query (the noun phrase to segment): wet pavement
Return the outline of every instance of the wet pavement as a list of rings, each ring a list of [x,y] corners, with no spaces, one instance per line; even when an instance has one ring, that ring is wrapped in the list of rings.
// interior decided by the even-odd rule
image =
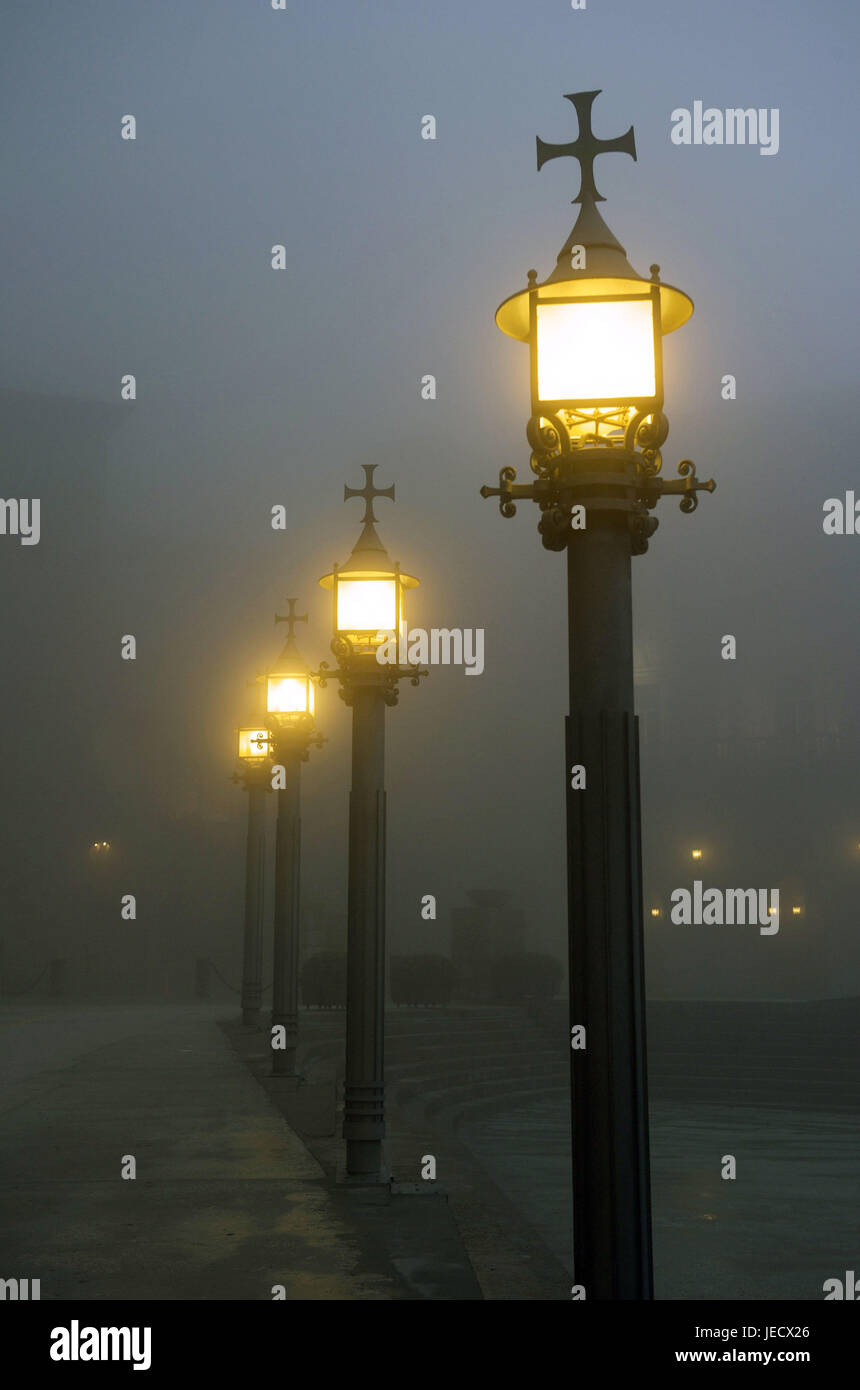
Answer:
[[[3,1277],[41,1280],[41,1299],[260,1299],[369,1300],[482,1297],[461,1242],[445,1212],[430,1234],[419,1225],[406,1245],[389,1192],[339,1192],[233,1051],[216,1021],[224,1006],[6,1006],[0,1012],[0,1047],[5,1061],[0,1078],[0,1218]],[[391,1246],[387,1237],[396,1224],[402,1233]]]

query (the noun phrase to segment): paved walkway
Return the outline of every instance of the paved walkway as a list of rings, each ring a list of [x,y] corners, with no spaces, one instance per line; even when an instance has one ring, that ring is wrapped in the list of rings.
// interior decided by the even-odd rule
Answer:
[[[65,1007],[6,1005],[0,1010],[0,1047],[7,1063],[0,1102],[0,1277],[40,1278],[42,1299],[273,1299],[272,1286],[283,1285],[287,1299],[355,1299],[481,1298],[480,1289],[443,1202],[391,1197],[386,1190],[360,1193],[336,1188],[236,1056],[216,1021],[224,1006]],[[122,1180],[121,1170],[126,1154],[136,1159],[136,1180]],[[427,1236],[431,1205],[433,1237]]]
[[[824,1281],[856,1267],[860,1226],[860,1000],[748,1005],[657,1003],[650,1010],[651,1160],[656,1292],[660,1300],[821,1300]],[[416,1175],[419,1156],[432,1151],[486,1298],[569,1299],[572,1223],[566,1005],[546,1010],[546,1030],[515,1008],[393,1010],[386,1019],[386,1065],[392,1154],[398,1172]],[[343,1056],[343,1014],[302,1013],[303,1067],[320,1092]],[[721,1179],[724,1154],[737,1158],[736,1179]],[[328,1132],[337,1133],[329,1079]],[[291,1117],[303,1135],[312,1134],[297,1112]],[[314,1153],[326,1164],[325,1151],[310,1137]]]

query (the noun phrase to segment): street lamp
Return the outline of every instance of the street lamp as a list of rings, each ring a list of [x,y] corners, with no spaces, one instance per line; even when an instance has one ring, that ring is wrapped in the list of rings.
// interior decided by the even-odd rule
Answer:
[[[315,697],[313,676],[295,641],[295,624],[307,621],[307,615],[295,615],[296,599],[288,599],[288,615],[275,617],[275,623],[287,623],[287,641],[273,669],[267,673],[267,713],[275,763],[283,767],[283,785],[278,787],[275,856],[275,891],[273,921],[273,975],[272,1026],[284,1028],[284,1047],[272,1047],[272,1075],[294,1076],[298,1034],[298,993],[300,908],[301,810],[301,763],[308,760],[310,743],[320,746],[324,740],[315,731]]]
[[[385,497],[394,500],[395,488],[376,490],[371,477],[377,465],[363,465],[368,480],[364,489],[344,488],[344,501],[356,495],[365,499],[366,507],[362,533],[347,563],[340,567],[335,564],[331,573],[320,580],[320,585],[332,592],[332,609],[336,654],[351,660],[375,657],[378,647],[391,633],[401,637],[405,632],[405,590],[419,585],[417,579],[401,572],[399,563],[392,563],[375,530],[372,506],[374,497]]]
[[[246,845],[245,893],[241,1005],[243,1025],[252,1026],[259,1022],[262,999],[262,955],[266,832],[265,819],[265,796],[269,786],[270,735],[263,719],[258,717],[237,730],[236,747],[238,769],[232,779],[242,784],[248,792],[248,816]],[[258,680],[251,683],[259,693],[260,684]]]
[[[349,816],[347,1011],[343,1136],[346,1142],[346,1179],[368,1182],[386,1181],[382,1149],[384,1134],[385,872],[386,798],[384,784],[385,706],[398,703],[398,680],[408,676],[416,686],[425,671],[416,665],[380,664],[376,651],[391,633],[400,634],[405,624],[405,590],[419,583],[390,561],[374,527],[373,499],[384,496],[394,500],[395,488],[375,489],[372,478],[376,465],[363,465],[367,480],[364,489],[344,488],[344,501],[356,496],[365,499],[364,527],[348,562],[319,580],[333,595],[333,652],[339,660],[336,669],[321,662],[320,685],[333,678],[340,682],[340,695],[353,712],[352,747],[352,781]]]
[[[237,729],[237,755],[243,768],[259,766],[263,764],[268,756],[270,735],[268,730],[254,724]]]
[[[275,622],[283,621],[290,624],[288,641],[278,660],[274,669],[267,674],[267,709],[281,728],[311,727],[315,711],[314,686],[308,665],[301,656],[295,643],[293,633],[295,623],[308,620],[306,616],[297,617],[294,613],[295,600],[291,600],[289,617],[276,617]]]
[[[530,270],[527,285],[502,303],[495,318],[501,331],[530,345],[532,414],[526,430],[535,481],[517,485],[515,468],[502,468],[498,487],[482,487],[482,497],[497,496],[503,517],[512,517],[521,498],[538,503],[543,546],[568,555],[570,714],[566,722],[566,759],[571,1029],[585,1046],[571,1046],[575,1278],[589,1299],[651,1299],[653,1295],[646,1074],[638,734],[633,683],[631,557],[645,552],[658,521],[649,514],[664,494],[679,494],[682,512],[695,510],[698,490],[714,491],[714,481],[700,482],[690,459],[679,463],[677,480],[662,479],[660,449],[669,432],[663,405],[662,336],[683,325],[694,307],[685,293],[661,282],[656,264],[648,281],[637,273],[598,211],[593,165],[597,155],[615,150],[636,157],[633,128],[615,140],[597,139],[591,129],[591,110],[597,91],[568,95],[578,115],[578,139],[564,146],[537,141],[538,168],[558,156],[573,156],[581,166],[578,219],[545,282]],[[573,767],[585,768],[585,779],[570,776]]]

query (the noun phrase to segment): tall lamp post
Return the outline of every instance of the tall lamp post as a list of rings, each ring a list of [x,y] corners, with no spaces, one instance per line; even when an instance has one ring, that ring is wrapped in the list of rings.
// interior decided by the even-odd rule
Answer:
[[[301,800],[301,763],[308,760],[310,743],[320,746],[324,740],[315,731],[313,677],[295,642],[295,625],[308,619],[295,613],[296,599],[288,599],[288,615],[275,617],[275,623],[287,623],[288,638],[273,670],[267,674],[267,709],[274,761],[284,768],[283,786],[278,788],[275,854],[275,890],[273,924],[273,975],[272,1026],[284,1028],[284,1046],[272,1048],[272,1075],[294,1077],[298,1030],[298,987],[300,916]]]
[[[497,496],[503,517],[512,517],[520,498],[540,506],[539,531],[546,549],[567,552],[570,710],[566,725],[567,828],[575,1277],[588,1299],[643,1300],[653,1298],[645,1031],[638,732],[633,689],[631,557],[645,552],[658,523],[650,514],[662,495],[679,493],[682,512],[696,510],[698,490],[714,491],[715,483],[699,481],[690,459],[678,464],[679,479],[668,481],[659,476],[668,423],[663,413],[662,335],[682,326],[694,309],[685,293],[661,282],[656,264],[648,281],[636,272],[599,212],[593,165],[596,155],[616,150],[636,158],[633,129],[615,140],[596,139],[591,129],[591,107],[599,91],[567,95],[578,115],[578,139],[564,146],[537,141],[537,167],[558,156],[573,156],[581,165],[578,219],[545,282],[530,270],[527,287],[503,301],[495,317],[501,331],[530,345],[532,414],[527,427],[534,482],[516,485],[514,468],[501,469],[498,488],[482,487],[482,497]]]
[[[270,735],[260,720],[239,728],[237,732],[239,769],[233,780],[244,785],[248,794],[248,820],[246,846],[245,904],[243,942],[243,965],[241,999],[242,1023],[247,1026],[256,1026],[260,1017],[262,997],[262,957],[266,829],[265,798],[269,787]]]
[[[338,659],[337,669],[321,662],[320,685],[331,679],[339,680],[341,697],[352,710],[352,780],[349,811],[347,1014],[343,1136],[346,1142],[346,1179],[377,1183],[388,1178],[383,1160],[384,1118],[384,1071],[386,799],[384,778],[385,708],[398,702],[398,680],[408,676],[416,686],[425,671],[415,665],[381,664],[376,655],[385,640],[405,632],[405,589],[418,585],[418,580],[401,572],[399,563],[392,563],[375,530],[374,498],[395,496],[394,486],[379,491],[372,482],[376,465],[363,465],[367,480],[364,489],[344,488],[344,500],[360,496],[365,502],[363,529],[348,562],[319,580],[333,595],[333,652]]]

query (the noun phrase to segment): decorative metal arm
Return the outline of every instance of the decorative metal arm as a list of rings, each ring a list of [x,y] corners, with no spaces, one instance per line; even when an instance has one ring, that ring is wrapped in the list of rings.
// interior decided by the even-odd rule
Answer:
[[[421,678],[429,675],[429,669],[417,665],[381,664],[367,657],[356,658],[348,641],[342,638],[334,638],[331,648],[341,663],[333,669],[327,661],[320,662],[319,671],[311,673],[323,689],[331,679],[340,683],[339,695],[349,707],[354,703],[354,690],[360,686],[377,686],[385,703],[392,706],[398,704],[398,684],[401,679],[409,679],[413,686],[418,686]]]
[[[694,511],[698,505],[697,492],[702,491],[713,493],[716,489],[715,479],[704,481],[698,479],[695,470],[695,463],[687,458],[678,464],[678,472],[683,476],[679,479],[669,481],[657,478],[651,479],[650,486],[656,493],[653,506],[662,494],[681,495],[680,510],[688,514]]]
[[[496,489],[485,485],[480,488],[480,495],[485,499],[491,496],[499,496],[499,508],[502,515],[507,518],[512,518],[516,513],[516,506],[513,499],[524,500],[537,500],[535,493],[535,484],[514,484],[516,470],[509,465],[500,470],[499,479],[500,486]]]
[[[679,478],[668,480],[659,475],[663,464],[660,450],[668,434],[668,421],[662,412],[633,414],[622,430],[607,414],[592,422],[584,413],[565,412],[550,418],[533,416],[527,426],[527,437],[532,449],[531,467],[536,479],[528,484],[516,484],[516,469],[509,465],[500,470],[498,487],[483,485],[479,491],[483,498],[498,497],[501,515],[510,519],[516,514],[517,502],[528,499],[538,504],[542,513],[538,526],[545,548],[562,551],[569,544],[574,506],[596,511],[618,510],[627,512],[634,554],[644,553],[659,522],[648,515],[663,495],[680,495],[680,510],[688,515],[698,507],[698,491],[715,492],[715,480],[698,480],[693,461],[685,458],[678,465]],[[600,428],[612,424],[613,435],[601,435]],[[586,429],[586,433],[573,438],[571,431]]]

